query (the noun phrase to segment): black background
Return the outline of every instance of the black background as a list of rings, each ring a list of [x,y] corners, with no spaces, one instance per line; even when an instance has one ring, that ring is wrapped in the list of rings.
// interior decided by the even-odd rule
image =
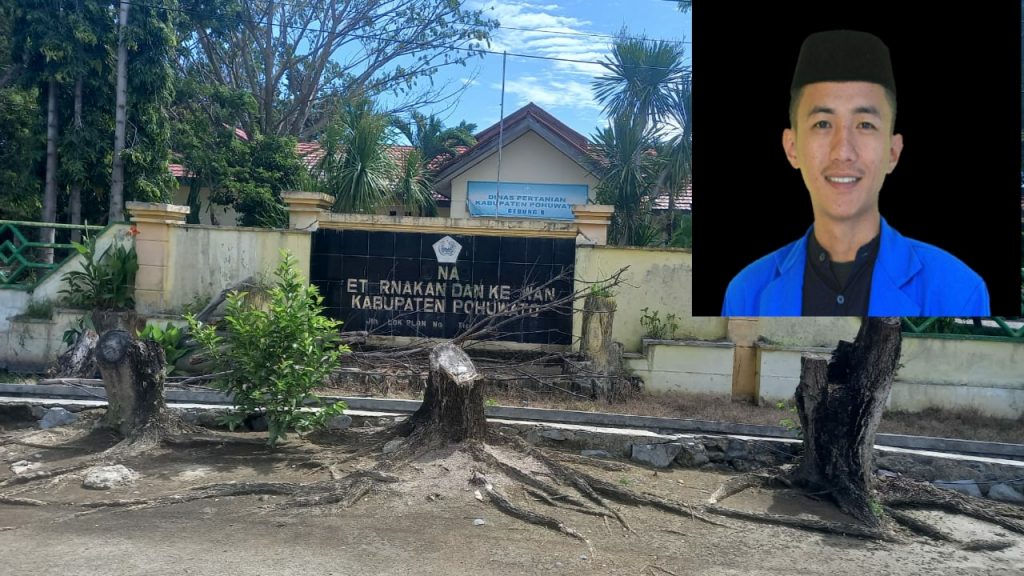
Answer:
[[[347,294],[345,283],[348,278],[364,278],[368,280],[368,294],[379,294],[380,280],[433,281],[437,278],[438,263],[432,246],[446,234],[432,234],[320,229],[313,234],[310,279],[324,297],[325,314],[344,322],[342,329],[346,331],[366,330],[366,319],[375,318],[381,323],[371,330],[373,335],[452,338],[460,333],[459,323],[482,319],[452,312],[451,282],[448,282],[447,313],[373,311],[351,308],[351,294]],[[456,265],[460,284],[510,285],[514,293],[526,285],[538,286],[559,275],[563,269],[573,270],[575,255],[575,239],[563,239],[456,235],[452,236],[462,247]],[[495,339],[538,344],[571,344],[571,314],[568,309],[562,312],[552,311],[516,320],[503,327]],[[559,297],[567,295],[574,289],[571,274],[568,280],[561,280],[553,284]],[[393,326],[387,322],[393,319],[426,321],[426,327]],[[443,329],[433,328],[433,321],[443,323]]]
[[[849,3],[798,2],[743,4],[705,2],[694,10],[694,27],[697,37],[696,138],[697,193],[694,200],[693,277],[695,316],[719,316],[728,282],[747,264],[801,237],[813,221],[809,196],[798,171],[790,167],[782,149],[782,132],[788,125],[789,88],[801,43],[811,32],[842,28],[876,33],[890,47],[898,95],[896,132],[904,135],[904,149],[895,171],[887,177],[880,194],[880,212],[895,229],[907,237],[934,244],[954,254],[982,276],[989,287],[993,315],[1020,315],[1020,93],[1021,8],[1012,1],[957,4],[945,10],[932,3],[861,2]]]

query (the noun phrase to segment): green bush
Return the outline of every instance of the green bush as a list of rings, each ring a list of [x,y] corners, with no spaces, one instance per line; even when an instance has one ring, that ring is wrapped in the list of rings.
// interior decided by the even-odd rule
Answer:
[[[640,321],[641,325],[644,329],[646,338],[660,340],[673,338],[679,327],[676,314],[667,314],[663,321],[659,316],[659,311],[648,312],[650,310],[646,307],[641,310],[643,314]]]
[[[195,339],[214,362],[218,371],[230,371],[216,382],[233,397],[237,409],[223,420],[233,430],[246,416],[256,413],[265,415],[268,425],[268,444],[272,446],[285,437],[288,429],[306,430],[322,426],[329,417],[342,413],[346,406],[341,402],[322,408],[319,412],[301,411],[304,402],[309,399],[319,400],[312,393],[340,364],[340,354],[349,350],[339,343],[339,322],[322,316],[322,298],[314,285],[306,286],[302,277],[296,270],[294,256],[282,250],[282,259],[275,273],[276,280],[263,305],[251,303],[246,292],[234,292],[227,296],[224,337],[218,335],[213,326],[199,324],[192,315],[186,316]]]
[[[175,364],[189,352],[184,343],[185,332],[171,323],[167,323],[163,329],[154,324],[147,324],[144,329],[137,334],[139,339],[147,339],[155,341],[162,346],[165,356],[165,374],[170,375],[174,370]]]
[[[134,309],[134,295],[135,277],[139,267],[134,244],[127,246],[122,243],[114,243],[101,254],[96,256],[96,236],[87,236],[84,243],[71,242],[74,247],[85,259],[81,270],[76,270],[65,273],[61,279],[68,286],[60,291],[69,306],[85,309]]]

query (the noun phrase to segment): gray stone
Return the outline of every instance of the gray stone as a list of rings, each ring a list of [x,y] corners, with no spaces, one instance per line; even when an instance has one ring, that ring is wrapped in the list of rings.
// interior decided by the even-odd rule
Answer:
[[[32,405],[30,409],[32,415],[36,420],[41,419],[45,415],[48,410],[48,408],[44,406],[38,405]]]
[[[502,426],[498,428],[498,433],[507,436],[518,436],[519,432],[517,428],[510,426]]]
[[[10,469],[16,476],[32,471],[40,467],[42,463],[24,460],[20,460],[11,464]]]
[[[737,458],[729,461],[730,466],[737,471],[742,473],[746,472],[750,472],[758,467],[754,462],[746,459],[741,458]]]
[[[563,430],[555,428],[545,429],[539,432],[539,436],[549,439],[559,441],[563,441],[568,439],[570,435]]]
[[[1009,485],[1004,483],[992,485],[988,493],[988,498],[1005,502],[1017,504],[1024,504],[1024,495]]]
[[[710,472],[715,472],[728,474],[732,474],[736,471],[726,463],[722,462],[710,462],[700,467],[700,470]]]
[[[937,487],[955,491],[963,494],[980,498],[983,497],[981,490],[975,482],[970,480],[957,480],[955,481],[936,481],[932,483]]]
[[[681,449],[675,460],[680,466],[688,468],[693,468],[701,466],[709,462],[708,456],[704,446],[701,442],[691,440],[680,442]]]
[[[385,454],[389,454],[398,450],[402,446],[403,442],[401,439],[395,439],[386,443],[381,451]]]
[[[91,468],[86,471],[84,480],[82,484],[84,488],[97,489],[110,489],[117,486],[125,486],[133,484],[138,477],[138,473],[122,465],[113,465],[111,466],[100,466]]]
[[[64,409],[64,408],[50,408],[39,421],[40,428],[44,429],[48,429],[65,425],[70,424],[78,420],[79,416]]]
[[[327,430],[336,431],[343,431],[350,427],[352,423],[352,417],[345,415],[336,415],[327,420],[326,425]]]
[[[659,468],[665,468],[671,465],[671,464],[682,449],[681,445],[677,443],[665,443],[661,444],[634,444],[632,448],[631,460]]]
[[[594,458],[611,458],[611,455],[607,451],[603,450],[582,450],[581,453],[582,456]]]
[[[219,410],[197,409],[183,409],[176,411],[185,422],[209,428],[218,428],[222,427],[217,420],[223,412]]]

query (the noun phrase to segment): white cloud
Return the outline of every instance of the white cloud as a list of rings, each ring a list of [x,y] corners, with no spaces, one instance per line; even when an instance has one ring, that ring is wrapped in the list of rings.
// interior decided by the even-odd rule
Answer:
[[[590,36],[574,36],[563,33],[586,33],[591,21],[559,14],[563,10],[556,4],[535,4],[519,1],[476,0],[470,3],[470,7],[484,10],[487,17],[498,19],[502,27],[492,33],[491,49],[499,52],[504,51],[582,61],[600,61],[609,49],[610,39]],[[553,61],[549,63],[562,72],[590,77],[601,70],[599,66],[578,62]]]
[[[558,79],[553,76],[546,75],[542,78],[526,76],[506,81],[507,102],[514,98],[517,107],[533,102],[558,116],[556,109],[560,108],[597,110],[601,108],[593,99],[589,83],[572,80]],[[491,86],[500,90],[500,83]]]

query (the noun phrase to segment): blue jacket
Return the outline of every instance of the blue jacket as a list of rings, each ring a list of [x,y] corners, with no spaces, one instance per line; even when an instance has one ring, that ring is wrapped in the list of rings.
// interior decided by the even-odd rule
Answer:
[[[881,218],[880,250],[874,267],[868,312],[870,316],[990,316],[989,292],[982,278],[956,257],[934,246],[902,236]],[[802,297],[808,235],[813,231],[813,225],[804,237],[750,264],[733,279],[727,289],[722,316],[800,316],[802,309]]]

